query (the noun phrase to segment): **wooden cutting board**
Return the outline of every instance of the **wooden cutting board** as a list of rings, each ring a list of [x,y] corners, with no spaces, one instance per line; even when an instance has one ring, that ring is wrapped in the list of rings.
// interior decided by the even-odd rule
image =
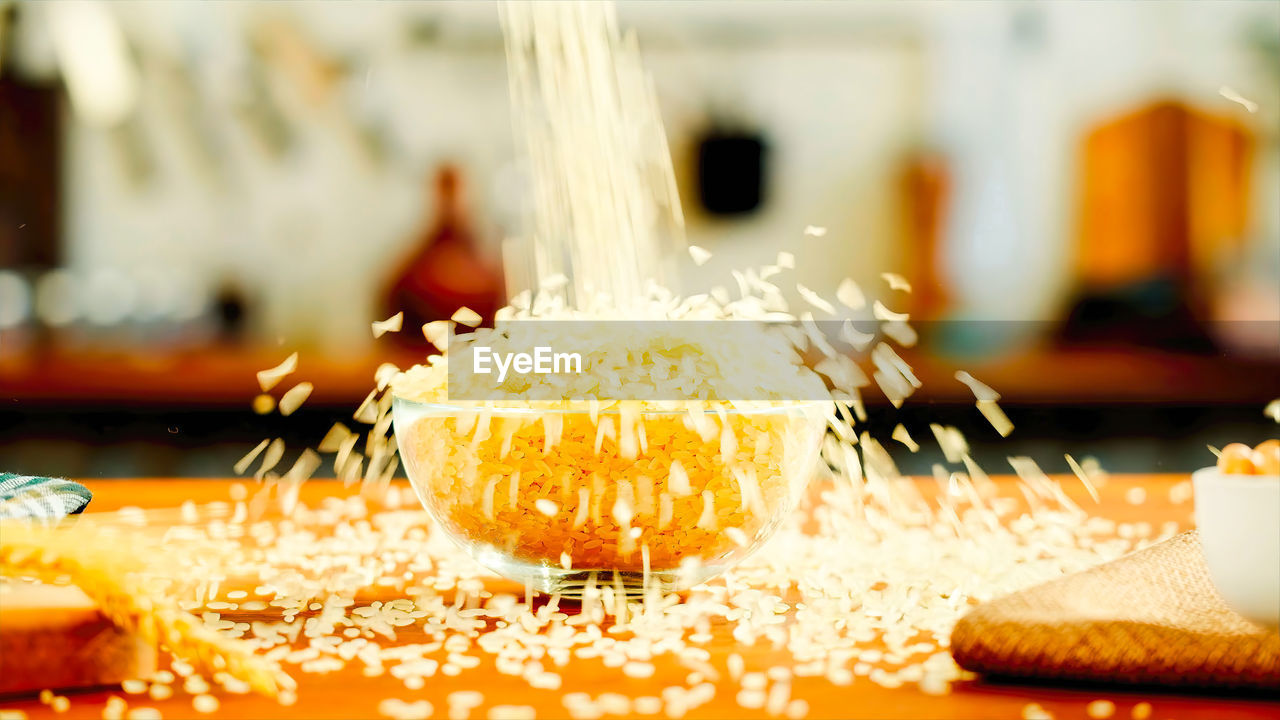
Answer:
[[[115,685],[128,678],[150,677],[157,669],[157,648],[116,628],[98,609],[85,593],[75,587],[23,582],[0,582],[0,695],[35,693],[45,688],[54,690]]]

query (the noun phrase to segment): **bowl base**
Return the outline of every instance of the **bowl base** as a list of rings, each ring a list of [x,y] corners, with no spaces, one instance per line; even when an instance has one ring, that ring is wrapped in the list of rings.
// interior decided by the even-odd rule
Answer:
[[[567,570],[559,566],[519,560],[490,549],[473,553],[473,557],[481,564],[500,575],[526,584],[532,589],[545,594],[555,594],[565,598],[581,599],[591,587],[601,591],[608,586],[616,593],[619,589],[628,599],[639,599],[648,591],[656,590],[665,593],[685,590],[722,572],[723,568],[714,566],[697,566],[686,569],[652,570],[648,573],[606,568],[575,568]]]

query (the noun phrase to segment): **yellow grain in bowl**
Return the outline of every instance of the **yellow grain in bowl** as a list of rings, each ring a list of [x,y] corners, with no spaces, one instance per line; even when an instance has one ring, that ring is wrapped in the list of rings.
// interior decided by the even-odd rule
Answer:
[[[822,403],[620,403],[449,403],[404,396],[438,397],[438,383],[426,381],[432,367],[408,372],[395,386],[394,418],[398,447],[416,493],[443,530],[480,562],[495,571],[548,592],[569,592],[603,573],[602,582],[613,582],[613,572],[631,589],[651,583],[666,589],[692,585],[738,562],[766,540],[790,512],[813,471],[825,425]]]

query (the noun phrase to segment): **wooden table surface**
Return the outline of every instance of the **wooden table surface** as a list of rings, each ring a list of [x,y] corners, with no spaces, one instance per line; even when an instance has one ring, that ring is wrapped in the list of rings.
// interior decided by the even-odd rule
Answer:
[[[835,687],[821,677],[793,679],[793,696],[807,699],[811,718],[924,719],[1021,718],[1029,702],[1038,704],[1057,718],[1086,718],[1085,704],[1102,698],[1116,703],[1115,718],[1130,718],[1135,704],[1150,703],[1152,720],[1186,719],[1280,718],[1280,702],[1261,698],[1191,693],[1173,688],[1123,689],[1118,687],[1009,684],[980,680],[958,682],[947,695],[929,696],[912,685],[889,690],[860,677],[847,687]],[[165,718],[208,717],[267,718],[375,718],[382,699],[429,700],[435,708],[434,717],[447,718],[446,695],[457,690],[483,688],[489,702],[537,707],[539,719],[567,717],[561,698],[565,693],[617,691],[632,697],[655,694],[667,685],[682,683],[688,668],[656,657],[657,674],[645,679],[627,678],[595,661],[574,660],[560,670],[565,683],[558,691],[534,689],[521,680],[500,674],[487,664],[456,677],[435,676],[420,691],[409,691],[392,676],[364,677],[356,663],[327,675],[294,674],[299,683],[297,703],[289,708],[255,696],[220,695],[221,707],[214,716],[199,716],[181,690],[168,700],[153,702],[142,696],[125,696],[131,707],[143,705],[158,709]],[[1175,521],[1185,528],[1191,525],[1191,502],[1173,503],[1168,490],[1187,476],[1114,476],[1102,489],[1102,501],[1092,512],[1122,522],[1158,522]],[[95,497],[91,508],[100,511],[132,505],[150,508],[175,507],[188,498],[200,502],[226,499],[230,480],[86,480]],[[99,718],[108,695],[121,695],[119,688],[70,694],[71,708],[59,716],[33,698],[0,699],[0,709],[24,711],[31,718]],[[786,650],[774,650],[763,643],[750,647],[736,646],[730,638],[718,638],[708,645],[714,666],[723,667],[728,653],[739,652],[751,667],[769,667],[785,660]],[[737,706],[734,695],[739,687],[726,676],[718,684],[715,700],[688,713],[690,718],[766,717],[764,710],[750,711]],[[303,501],[348,493],[336,482],[312,481],[303,487]],[[1140,505],[1126,501],[1126,492],[1138,484],[1146,488],[1147,501]],[[519,586],[494,578],[493,587],[510,593]],[[487,705],[474,710],[471,717],[484,718]],[[415,642],[412,633],[400,633],[400,642]]]

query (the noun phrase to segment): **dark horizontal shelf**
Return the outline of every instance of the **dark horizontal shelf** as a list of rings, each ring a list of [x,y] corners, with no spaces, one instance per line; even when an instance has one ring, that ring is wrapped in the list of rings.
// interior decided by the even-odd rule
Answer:
[[[953,377],[962,368],[1001,393],[1002,403],[1010,405],[1103,405],[1112,404],[1229,405],[1264,404],[1280,395],[1280,359],[1195,355],[1133,350],[1033,350],[994,359],[946,359],[918,352],[902,353],[924,385],[908,403],[967,404],[974,400],[968,388]],[[259,391],[255,373],[276,365],[289,354],[281,348],[219,347],[169,354],[47,351],[0,357],[0,403],[56,407],[217,408],[246,407]],[[384,361],[406,367],[421,360],[421,354],[397,349],[340,358],[316,352],[301,352],[298,372],[284,381],[275,394],[304,379],[315,385],[308,407],[349,407],[359,403],[373,387],[373,371]],[[886,404],[878,389],[868,388],[866,400],[869,405]]]

